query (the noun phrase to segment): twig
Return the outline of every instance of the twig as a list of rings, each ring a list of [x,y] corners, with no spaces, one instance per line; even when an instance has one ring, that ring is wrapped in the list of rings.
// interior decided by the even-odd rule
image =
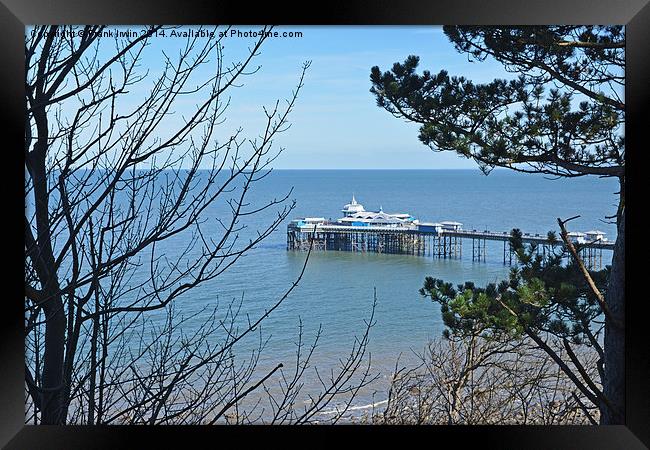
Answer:
[[[597,287],[594,282],[577,252],[574,246],[570,240],[565,225],[565,223],[580,216],[575,216],[564,221],[559,218],[557,220],[561,230],[561,237],[567,247],[575,260],[586,282],[596,297],[598,302],[606,317],[615,326],[621,329],[623,328],[623,324],[613,316],[607,304],[603,295]]]

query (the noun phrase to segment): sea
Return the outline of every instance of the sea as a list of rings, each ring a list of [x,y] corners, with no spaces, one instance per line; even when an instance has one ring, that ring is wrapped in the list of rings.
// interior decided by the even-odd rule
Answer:
[[[211,305],[242,304],[237,326],[242,329],[274,305],[290,288],[300,274],[307,256],[307,252],[286,250],[286,226],[291,219],[302,217],[340,218],[342,207],[354,197],[369,211],[382,210],[389,213],[408,213],[421,221],[438,222],[448,220],[461,222],[464,229],[506,232],[518,227],[522,232],[545,234],[551,230],[558,232],[557,218],[580,217],[568,223],[570,231],[602,230],[611,241],[616,239],[616,227],[608,217],[615,214],[618,185],[615,179],[588,177],[563,179],[496,169],[486,176],[480,170],[274,170],[251,186],[245,210],[252,211],[270,201],[287,198],[285,202],[240,218],[237,234],[238,243],[246,243],[274,221],[283,207],[293,205],[293,209],[274,231],[217,277],[185,294],[175,302],[177,311],[184,315],[194,314]],[[261,341],[265,345],[250,383],[254,383],[281,362],[287,375],[293,372],[299,335],[308,348],[320,331],[320,336],[301,381],[304,385],[295,406],[302,407],[309,404],[309,395],[316,395],[325,389],[321,383],[338,374],[341,362],[348,356],[365,330],[377,299],[362,371],[368,363],[373,382],[358,392],[350,407],[350,414],[360,415],[385,405],[392,373],[398,367],[416,366],[428,342],[441,338],[444,329],[439,306],[419,294],[426,276],[431,276],[455,283],[472,281],[480,285],[507,279],[510,267],[503,264],[503,243],[488,243],[486,262],[471,261],[471,242],[465,242],[462,259],[446,259],[424,256],[328,251],[311,252],[303,277],[278,308],[274,310],[250,336],[235,346],[235,357],[244,362]],[[220,232],[219,222],[230,218],[230,209],[225,202],[217,202],[203,212],[204,230],[216,240]],[[164,247],[165,256],[170,259],[180,255],[194,235],[186,232]],[[201,314],[182,325],[188,334],[203,323]],[[279,371],[265,382],[271,391],[279,388]],[[334,398],[323,416],[343,406],[342,399]],[[267,396],[263,390],[250,394],[246,403]],[[604,253],[604,263],[612,259],[610,251]]]
[[[288,196],[284,203],[245,217],[238,235],[241,242],[246,242],[273,221],[283,206],[294,204],[294,208],[279,227],[220,276],[190,292],[178,301],[178,307],[188,314],[216,301],[226,304],[233,300],[242,304],[242,321],[257,317],[282,297],[299,275],[308,253],[286,249],[286,226],[290,219],[301,217],[339,218],[343,207],[354,196],[368,211],[405,212],[422,221],[459,221],[465,229],[507,231],[519,227],[523,232],[545,234],[551,230],[558,232],[557,218],[580,217],[569,222],[570,231],[602,230],[610,240],[616,239],[616,227],[608,217],[616,213],[617,180],[594,177],[559,179],[537,174],[526,174],[505,170],[494,170],[487,176],[478,170],[273,170],[270,174],[254,184],[248,194],[249,208]],[[486,262],[472,260],[468,241],[461,259],[446,259],[424,256],[328,251],[312,252],[301,280],[282,303],[262,324],[255,337],[237,347],[237,355],[245,359],[248,351],[259,343],[260,332],[266,345],[258,363],[259,378],[280,362],[289,369],[295,361],[300,328],[303,342],[310,344],[321,329],[320,336],[303,379],[304,400],[323,389],[320,379],[337,373],[341,360],[346,358],[364,332],[376,301],[365,361],[370,358],[371,374],[377,379],[358,393],[350,409],[359,412],[381,405],[386,400],[391,376],[396,367],[415,365],[430,340],[440,339],[444,329],[438,305],[418,294],[426,276],[431,276],[455,283],[473,281],[479,285],[506,279],[511,266],[503,265],[502,243],[488,243]],[[207,210],[205,216],[209,222],[227,217],[230,211],[222,204]],[[166,252],[183,248],[182,241]],[[611,252],[604,252],[605,263],[611,259]],[[340,407],[334,399],[330,408]],[[273,376],[266,384],[273,385]]]

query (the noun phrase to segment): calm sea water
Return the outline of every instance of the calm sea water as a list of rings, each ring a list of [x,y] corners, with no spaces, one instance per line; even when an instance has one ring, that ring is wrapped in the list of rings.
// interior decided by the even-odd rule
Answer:
[[[292,191],[289,200],[295,200],[295,208],[279,228],[217,278],[196,288],[175,302],[180,314],[192,314],[218,301],[224,316],[230,301],[242,300],[239,328],[245,327],[248,317],[254,320],[282,296],[299,275],[307,253],[286,250],[286,224],[293,218],[304,216],[339,218],[343,207],[353,196],[369,210],[382,209],[387,212],[407,212],[423,221],[455,220],[463,223],[465,229],[508,231],[516,227],[525,232],[542,234],[557,229],[556,218],[581,217],[569,223],[572,231],[601,229],[611,241],[615,239],[615,226],[604,219],[615,213],[617,184],[614,180],[591,177],[559,180],[502,170],[486,176],[476,170],[278,170],[254,184],[248,196],[248,209],[255,209]],[[259,379],[281,361],[290,372],[294,362],[300,321],[303,325],[304,339],[309,345],[322,325],[322,335],[304,379],[305,392],[318,393],[319,385],[315,369],[326,376],[339,365],[339,359],[347,356],[370,315],[375,289],[377,296],[375,323],[370,334],[369,352],[372,358],[372,373],[380,376],[372,385],[360,392],[354,406],[356,412],[363,412],[366,405],[386,399],[389,378],[399,357],[403,365],[415,364],[417,352],[421,352],[428,342],[441,336],[443,327],[438,306],[420,296],[418,291],[427,275],[458,283],[470,280],[480,284],[499,281],[507,276],[510,267],[502,265],[502,243],[488,243],[488,262],[472,262],[467,241],[462,259],[439,259],[421,256],[339,252],[315,252],[311,254],[304,277],[280,307],[264,321],[260,331],[267,344],[259,363]],[[239,242],[247,242],[276,218],[279,206],[245,217],[240,221]],[[205,210],[203,228],[206,237],[218,240],[222,233],[218,220],[228,220],[230,208],[221,200]],[[189,232],[161,244],[158,249],[173,261],[195,237]],[[243,362],[259,342],[259,333],[237,344],[236,354]],[[184,324],[184,333],[202,326],[203,317]],[[165,321],[163,312],[149,314],[155,320]],[[611,258],[611,252],[605,252],[604,257]]]
[[[313,338],[319,326],[323,326],[323,334],[311,364],[324,374],[337,366],[339,358],[347,354],[370,313],[375,288],[378,301],[369,345],[374,373],[380,373],[380,379],[361,394],[356,404],[363,405],[386,397],[387,380],[399,356],[404,363],[414,362],[413,352],[421,351],[429,340],[439,338],[443,329],[438,306],[422,298],[418,292],[426,275],[454,282],[472,280],[480,284],[498,281],[506,277],[509,269],[502,264],[502,244],[494,243],[488,250],[488,262],[471,262],[471,251],[466,247],[464,259],[455,260],[416,256],[335,252],[316,252],[311,255],[304,278],[282,305],[263,323],[262,332],[269,340],[260,365],[261,370],[282,362],[290,366],[295,356],[299,319],[304,323],[305,340]],[[589,177],[566,180],[552,180],[541,176],[494,170],[488,177],[475,170],[277,170],[255,185],[249,197],[253,206],[281,196],[293,188],[290,198],[297,202],[289,219],[302,216],[338,218],[343,205],[350,201],[352,195],[369,210],[383,209],[387,212],[407,212],[424,221],[457,220],[467,229],[507,231],[516,226],[525,232],[542,233],[557,229],[556,217],[582,216],[571,223],[571,230],[601,229],[609,239],[615,239],[615,227],[604,219],[614,213],[617,187],[614,180]],[[243,296],[243,311],[253,317],[272,305],[289,287],[301,270],[306,253],[286,251],[286,222],[277,230],[220,277],[182,299],[182,311],[192,312],[218,298],[222,303]],[[277,215],[277,208],[246,218],[240,237],[245,241]],[[206,215],[213,221],[227,212],[224,206],[215,205]],[[317,388],[318,383],[312,370],[306,380],[308,388]],[[243,358],[247,350],[245,343],[238,349]],[[183,242],[178,242],[167,251],[182,248]]]

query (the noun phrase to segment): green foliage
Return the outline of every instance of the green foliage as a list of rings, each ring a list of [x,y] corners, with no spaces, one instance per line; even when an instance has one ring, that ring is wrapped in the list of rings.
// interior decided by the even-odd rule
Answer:
[[[378,105],[397,117],[421,124],[419,139],[435,151],[454,151],[467,158],[473,158],[487,174],[495,166],[507,167],[526,172],[538,172],[562,176],[576,176],[591,174],[622,177],[624,173],[624,139],[622,135],[625,112],[621,96],[624,79],[624,33],[621,27],[455,27],[445,27],[445,32],[455,47],[475,59],[494,58],[503,63],[507,70],[517,75],[511,80],[496,79],[491,82],[478,84],[461,76],[450,76],[445,69],[435,74],[425,69],[421,75],[416,73],[420,58],[411,54],[403,63],[395,63],[390,71],[383,72],[376,66],[371,69],[371,92],[375,95]]]
[[[624,239],[625,145],[624,135],[625,107],[623,96],[625,77],[625,32],[622,26],[517,26],[513,27],[445,26],[444,32],[456,49],[474,61],[497,60],[513,76],[510,80],[498,79],[485,83],[476,83],[462,76],[453,76],[443,69],[436,73],[428,70],[417,73],[419,57],[411,55],[387,72],[373,66],[370,73],[371,89],[379,106],[395,116],[419,124],[419,139],[434,151],[452,151],[464,157],[474,159],[486,175],[496,166],[524,172],[566,177],[593,175],[618,178],[620,186],[617,212],[618,240]],[[444,335],[452,339],[481,335],[496,339],[526,333],[535,339],[548,333],[567,342],[593,346],[599,354],[599,371],[604,393],[616,407],[612,408],[594,399],[600,395],[595,392],[592,402],[597,403],[604,423],[622,423],[623,337],[622,328],[610,327],[606,346],[598,342],[605,323],[597,299],[573,261],[566,265],[561,264],[566,253],[552,231],[547,235],[553,249],[540,255],[535,245],[525,244],[520,231],[514,229],[509,240],[520,265],[511,270],[509,280],[479,288],[470,283],[455,287],[441,280],[428,277],[420,293],[440,304],[446,328]],[[624,311],[624,269],[615,267],[590,274],[598,290],[605,295],[611,310]],[[616,248],[612,262],[623,261],[624,247]],[[608,296],[605,291],[611,272],[613,284]],[[588,389],[573,376],[574,383],[584,392]],[[557,363],[559,358],[551,349],[546,349]]]
[[[491,283],[482,288],[469,281],[455,287],[450,283],[431,277],[426,278],[420,294],[441,305],[442,317],[447,329],[444,335],[449,338],[464,338],[473,334],[495,339],[519,336],[527,330],[537,333],[547,332],[559,338],[566,338],[572,342],[590,344],[591,336],[597,335],[600,330],[594,327],[601,313],[597,300],[574,263],[562,265],[562,253],[552,253],[545,258],[536,254],[536,247],[529,245],[519,248],[520,265],[511,269],[510,279],[501,281],[498,285]],[[609,266],[603,270],[590,273],[600,291],[605,291],[609,270]]]
[[[514,227],[511,231],[509,241],[511,248],[516,251],[517,250],[521,249],[523,246],[523,235],[520,229]]]

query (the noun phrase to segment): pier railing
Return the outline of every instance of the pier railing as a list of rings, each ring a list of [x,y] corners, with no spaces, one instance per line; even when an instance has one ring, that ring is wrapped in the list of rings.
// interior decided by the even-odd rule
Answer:
[[[461,258],[463,253],[463,240],[471,240],[471,249],[472,261],[487,261],[487,241],[503,241],[503,264],[512,264],[516,259],[510,241],[511,233],[503,232],[451,229],[421,230],[417,225],[392,227],[388,226],[364,226],[346,225],[330,222],[299,224],[291,223],[287,229],[287,250],[306,250],[313,245],[313,250],[326,250],[408,254],[444,258]],[[614,242],[606,240],[580,241],[581,255],[586,266],[591,269],[597,269],[603,267],[603,250],[613,250]],[[543,255],[562,245],[562,243],[539,234],[522,233],[521,239],[523,243],[536,244],[538,253]]]
[[[481,231],[474,230],[470,231],[466,230],[443,230],[443,234],[459,236],[459,237],[477,239],[482,239],[494,241],[509,241],[511,236],[509,232],[495,232],[487,230]],[[545,245],[549,245],[554,244],[547,237],[539,234],[522,233],[522,242]],[[613,249],[615,242],[606,240],[594,240],[592,241],[586,241],[580,245],[590,245],[592,248]]]

